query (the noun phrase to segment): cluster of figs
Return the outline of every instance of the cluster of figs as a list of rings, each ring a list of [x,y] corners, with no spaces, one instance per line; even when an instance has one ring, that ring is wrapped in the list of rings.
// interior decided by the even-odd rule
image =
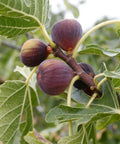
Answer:
[[[42,91],[49,95],[58,95],[63,92],[64,92],[66,88],[67,88],[75,74],[71,67],[68,66],[64,61],[57,59],[47,59],[48,55],[52,52],[53,48],[48,44],[46,44],[42,41],[38,39],[30,39],[24,43],[21,49],[21,59],[24,65],[25,65],[29,67],[39,66],[37,72],[37,81],[38,85]],[[82,30],[81,26],[79,22],[73,19],[64,19],[54,24],[51,31],[51,36],[54,43],[58,46],[59,46],[62,51],[67,53],[71,53],[82,36]],[[93,93],[87,85],[80,79],[74,83],[74,87],[75,87],[82,90],[87,94],[91,96]],[[88,64],[86,63],[79,63],[80,67],[89,75],[94,78],[95,74],[93,68]]]

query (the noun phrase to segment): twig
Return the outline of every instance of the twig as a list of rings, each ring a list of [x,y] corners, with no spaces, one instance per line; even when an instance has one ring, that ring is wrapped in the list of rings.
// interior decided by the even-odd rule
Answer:
[[[4,45],[9,47],[13,49],[19,50],[20,52],[21,48],[22,47],[15,45],[11,44],[11,43],[4,40],[2,40],[1,45]]]
[[[88,102],[88,105],[87,103],[86,108],[88,108],[93,101],[97,96],[97,93],[94,93],[91,98]],[[106,77],[104,78],[98,83],[97,88],[99,90],[101,86],[107,79]]]

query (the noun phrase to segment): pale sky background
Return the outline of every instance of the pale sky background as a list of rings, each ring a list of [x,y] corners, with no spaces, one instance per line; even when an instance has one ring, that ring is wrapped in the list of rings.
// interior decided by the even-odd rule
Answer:
[[[85,0],[87,1],[83,4],[80,4],[79,8],[80,12],[80,15],[78,19],[77,20],[81,23],[83,31],[88,29],[91,28],[96,21],[99,20],[105,16],[106,16],[111,19],[119,19],[120,21],[120,0]],[[58,12],[58,7],[57,7],[59,4],[59,8],[62,9],[66,9],[65,4],[64,6],[63,0],[50,0],[50,4],[52,8],[52,11],[56,13]],[[65,16],[65,18],[73,18],[73,16],[69,11]],[[77,4],[79,0],[70,0],[71,3],[75,5]]]

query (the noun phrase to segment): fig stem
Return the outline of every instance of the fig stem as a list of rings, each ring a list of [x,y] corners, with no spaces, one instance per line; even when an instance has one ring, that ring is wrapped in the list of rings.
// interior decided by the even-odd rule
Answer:
[[[81,39],[79,40],[74,49],[72,57],[75,58],[77,55],[78,49],[80,46],[89,35],[93,32],[101,27],[102,27],[109,24],[120,23],[120,20],[108,20],[110,21],[106,21],[99,24],[95,26],[83,35]]]
[[[32,76],[37,70],[39,66],[40,65],[36,66],[35,69],[34,67],[31,73],[26,81],[26,85],[28,85],[30,80]]]
[[[106,77],[104,78],[98,83],[97,88],[99,90],[101,86],[107,79]]]
[[[33,113],[32,104],[31,97],[30,90],[28,86],[27,84],[27,86],[28,98],[29,100],[30,108],[32,119],[32,128],[33,126]]]
[[[77,75],[74,77],[73,78],[70,83],[68,88],[67,101],[67,106],[71,106],[71,99],[72,89],[74,82],[80,78],[79,75]],[[72,125],[72,121],[70,121],[68,122],[69,128],[69,136],[72,136],[73,134]]]
[[[47,32],[45,26],[41,24],[40,27],[41,30],[44,36],[49,43],[52,47],[53,48],[55,48],[56,44],[52,41]]]
[[[71,99],[72,89],[74,82],[80,78],[79,75],[77,75],[74,77],[73,78],[70,83],[68,88],[67,101],[67,106],[71,106]]]
[[[104,76],[104,73],[101,73],[96,75],[95,74],[94,79],[95,85],[99,84],[98,83],[97,78],[102,77],[100,76]]]
[[[87,109],[96,97],[98,95],[96,94],[98,93],[94,93],[88,102],[86,106]]]
[[[70,121],[68,122],[69,126],[69,136],[72,136],[73,134],[73,132],[72,121]]]
[[[86,107],[87,109],[96,97],[97,95],[97,93],[94,93],[88,102],[88,105],[87,103]],[[97,88],[99,90],[101,86],[107,79],[106,77],[104,78],[98,83]],[[102,74],[102,73],[101,72],[101,74]]]

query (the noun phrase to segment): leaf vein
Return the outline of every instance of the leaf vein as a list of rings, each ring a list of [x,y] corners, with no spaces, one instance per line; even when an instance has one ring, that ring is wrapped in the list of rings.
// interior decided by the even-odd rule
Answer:
[[[7,128],[6,128],[2,134],[1,136],[0,134],[0,138],[3,136],[8,129],[11,124],[19,117],[20,117],[20,114],[18,114],[9,124]]]

